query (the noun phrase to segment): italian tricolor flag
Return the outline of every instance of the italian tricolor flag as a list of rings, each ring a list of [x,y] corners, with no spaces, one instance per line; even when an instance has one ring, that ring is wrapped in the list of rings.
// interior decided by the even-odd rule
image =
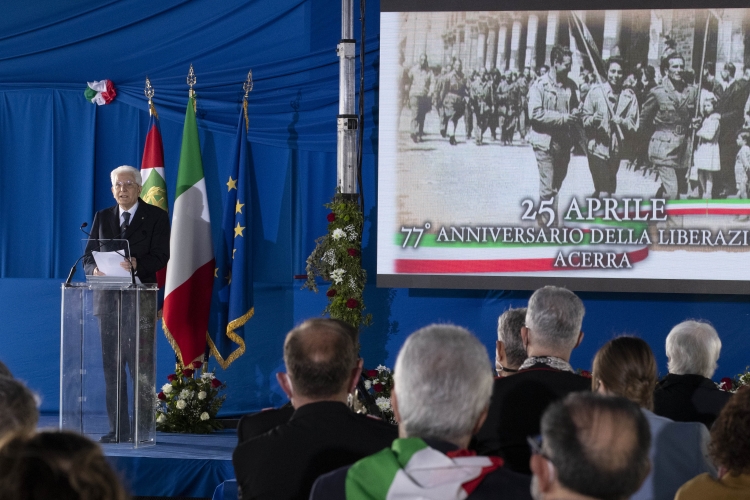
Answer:
[[[164,331],[183,365],[201,358],[205,350],[215,264],[211,235],[210,217],[195,114],[195,100],[191,95],[187,107],[179,165],[172,223],[169,266],[167,272],[163,313],[163,323]]]
[[[445,454],[427,445],[422,439],[416,438],[395,439],[391,447],[358,461],[348,470],[345,482],[346,500],[368,500],[418,498],[428,498],[434,500],[458,500],[467,498],[481,483],[488,474],[503,465],[502,459],[498,457],[477,456],[468,450],[458,450]]]
[[[164,159],[162,138],[160,132],[158,118],[154,109],[151,113],[149,128],[146,138],[141,167],[142,185],[141,197],[146,203],[157,206],[168,212],[168,202],[164,169]],[[166,276],[166,267],[157,272],[157,284],[160,289],[164,288]]]

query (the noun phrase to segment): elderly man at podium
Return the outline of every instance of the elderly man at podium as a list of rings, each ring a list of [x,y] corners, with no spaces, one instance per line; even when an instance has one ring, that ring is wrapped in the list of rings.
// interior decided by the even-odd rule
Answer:
[[[140,171],[130,166],[121,166],[111,171],[112,191],[116,204],[95,214],[84,260],[86,275],[105,276],[97,267],[92,251],[112,250],[118,244],[110,240],[127,240],[128,245],[122,244],[117,250],[129,250],[129,254],[125,253],[120,266],[145,284],[156,283],[156,272],[166,266],[170,249],[170,226],[167,212],[140,199],[142,181]],[[125,375],[125,364],[129,367],[131,383],[133,382],[136,344],[130,334],[135,328],[122,328],[125,333],[119,340],[121,353],[119,367],[117,360],[118,333],[122,325],[134,320],[121,313],[120,294],[116,291],[103,291],[94,296],[93,313],[99,320],[106,394],[106,405],[110,432],[101,437],[100,442],[120,442],[132,440],[127,400],[127,379]],[[119,406],[117,399],[119,377]],[[119,419],[119,437],[117,423]]]

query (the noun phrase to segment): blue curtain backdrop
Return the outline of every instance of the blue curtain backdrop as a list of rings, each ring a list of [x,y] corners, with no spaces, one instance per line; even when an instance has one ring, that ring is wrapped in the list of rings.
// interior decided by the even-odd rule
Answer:
[[[255,85],[249,101],[250,130],[248,134],[254,207],[255,314],[245,329],[247,353],[218,376],[230,386],[222,415],[235,415],[282,403],[285,399],[273,376],[282,367],[281,350],[285,333],[304,318],[320,315],[326,296],[300,290],[305,258],[326,229],[325,204],[335,190],[338,60],[334,49],[340,36],[340,3],[331,0],[221,1],[198,0],[149,2],[141,0],[61,2],[42,0],[5,4],[0,23],[0,359],[43,396],[42,411],[53,412],[58,409],[60,283],[81,251],[79,224],[91,221],[95,211],[113,204],[108,173],[121,163],[139,167],[148,123],[147,104],[142,92],[146,75],[152,80],[163,133],[169,201],[173,201],[187,91],[185,80],[191,62],[197,75],[198,121],[215,240],[220,239],[220,223],[245,75],[252,67]],[[497,317],[506,307],[524,305],[529,292],[381,289],[374,287],[376,219],[379,5],[371,0],[367,12],[366,108],[363,177],[366,210],[363,261],[373,283],[364,295],[375,324],[361,332],[365,365],[392,364],[407,334],[433,321],[448,321],[470,327],[493,353]],[[664,336],[674,324],[686,318],[703,318],[715,323],[724,344],[717,377],[735,374],[749,364],[747,327],[750,305],[746,297],[586,293],[585,341],[573,356],[574,367],[589,368],[595,350],[620,332],[641,335],[650,342],[665,374]],[[113,104],[97,108],[82,97],[87,81],[111,79],[119,92]],[[173,352],[160,332],[158,350],[160,379],[173,369]]]

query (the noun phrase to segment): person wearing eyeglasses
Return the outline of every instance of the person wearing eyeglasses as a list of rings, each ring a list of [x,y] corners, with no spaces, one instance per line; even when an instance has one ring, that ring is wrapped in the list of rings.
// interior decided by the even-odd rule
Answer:
[[[116,242],[101,243],[110,240],[128,240],[129,255],[124,255],[120,266],[127,271],[132,271],[137,279],[144,284],[156,283],[156,272],[166,266],[169,256],[170,226],[167,212],[140,199],[142,180],[140,171],[131,166],[116,167],[111,173],[112,193],[117,205],[99,211],[95,214],[84,260],[84,267],[87,275],[104,276],[97,266],[91,251],[125,250]],[[130,441],[131,437],[127,398],[125,365],[129,366],[131,381],[134,373],[135,351],[134,339],[120,339],[122,363],[117,367],[117,337],[120,326],[119,297],[117,291],[100,291],[94,296],[93,313],[99,320],[106,393],[106,403],[110,432],[101,437],[100,441],[104,443]],[[120,373],[120,411],[118,417],[116,395],[118,369]],[[116,422],[119,417],[119,437]]]
[[[576,392],[550,405],[541,419],[541,436],[527,438],[531,452],[530,467],[533,473],[531,489],[532,497],[536,500],[588,500],[601,499],[614,500],[627,499],[638,490],[650,470],[649,453],[651,438],[647,420],[636,404],[624,398],[605,396],[589,392]]]
[[[526,351],[521,334],[521,330],[525,325],[526,308],[512,308],[505,311],[498,319],[498,326],[497,333],[495,367],[498,377],[505,377],[517,373],[520,367],[528,357]]]

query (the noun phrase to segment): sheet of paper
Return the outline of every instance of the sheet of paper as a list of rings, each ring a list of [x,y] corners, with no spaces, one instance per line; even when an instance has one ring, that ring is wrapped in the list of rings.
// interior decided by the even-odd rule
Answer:
[[[125,260],[124,257],[116,252],[99,252],[95,251],[91,253],[99,270],[107,276],[118,277],[130,277],[130,272],[120,266],[121,263]]]

